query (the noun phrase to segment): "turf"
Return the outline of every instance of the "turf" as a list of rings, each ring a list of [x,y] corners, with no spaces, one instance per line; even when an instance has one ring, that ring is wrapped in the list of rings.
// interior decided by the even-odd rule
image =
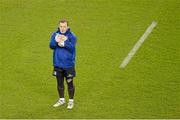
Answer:
[[[75,0],[52,0],[0,0],[0,69],[0,118],[180,118],[180,51],[180,13],[180,0]],[[51,76],[52,70],[52,52],[49,48],[49,42],[51,34],[57,27],[57,22],[62,18],[67,18],[70,22],[71,30],[78,36],[76,65],[77,76],[75,79],[76,92],[75,93],[75,106],[73,110],[67,110],[65,106],[58,108],[51,107],[57,100],[56,82],[55,78]],[[146,40],[125,69],[120,69],[119,66],[130,50],[154,19],[158,22],[157,26]],[[66,93],[66,99],[68,99],[67,92]]]

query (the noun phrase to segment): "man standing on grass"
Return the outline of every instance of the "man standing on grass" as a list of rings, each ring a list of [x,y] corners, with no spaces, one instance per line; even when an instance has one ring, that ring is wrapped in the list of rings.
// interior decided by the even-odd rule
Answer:
[[[74,96],[75,88],[73,82],[73,78],[74,78],[76,73],[75,72],[75,50],[76,42],[77,38],[76,37],[70,30],[67,20],[63,20],[59,21],[59,27],[57,31],[52,34],[50,42],[50,47],[53,51],[53,62],[54,68],[53,75],[56,76],[57,82],[57,88],[59,96],[59,100],[52,106],[56,107],[60,106],[64,104],[65,104],[64,91],[64,79],[66,79],[66,81],[68,88],[69,100],[68,104],[67,109],[72,109],[74,105]]]

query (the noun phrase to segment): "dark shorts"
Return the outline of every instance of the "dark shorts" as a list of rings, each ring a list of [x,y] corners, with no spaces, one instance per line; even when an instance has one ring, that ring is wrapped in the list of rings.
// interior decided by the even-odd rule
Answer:
[[[75,67],[67,68],[60,68],[54,67],[53,74],[53,76],[57,76],[59,73],[62,77],[63,76],[67,78],[72,78],[76,76],[76,74]]]

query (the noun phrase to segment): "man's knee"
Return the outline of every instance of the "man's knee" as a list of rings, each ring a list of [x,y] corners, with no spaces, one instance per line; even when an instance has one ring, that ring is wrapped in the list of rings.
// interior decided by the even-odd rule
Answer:
[[[73,78],[67,78],[68,89],[74,89]]]
[[[60,90],[64,90],[64,85],[59,85],[56,87]]]

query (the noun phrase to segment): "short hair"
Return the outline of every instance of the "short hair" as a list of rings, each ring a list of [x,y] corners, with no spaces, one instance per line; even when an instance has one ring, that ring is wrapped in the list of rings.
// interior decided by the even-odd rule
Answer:
[[[69,24],[68,20],[64,19],[63,19],[59,21],[59,25],[61,23],[67,23],[67,26],[69,26]]]

